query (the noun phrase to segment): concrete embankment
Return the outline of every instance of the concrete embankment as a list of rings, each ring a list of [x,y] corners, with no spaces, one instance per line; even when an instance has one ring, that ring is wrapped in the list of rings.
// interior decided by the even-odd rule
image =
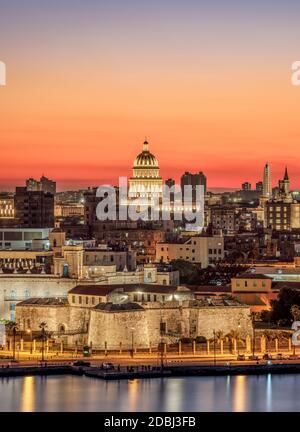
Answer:
[[[70,366],[66,365],[62,365],[60,366],[52,366],[42,367],[36,366],[30,367],[32,366],[24,367],[14,367],[14,366],[7,368],[8,367],[0,368],[0,378],[3,377],[28,376],[26,375],[54,375],[71,374],[69,373],[77,374],[81,373]]]
[[[132,379],[166,378],[184,376],[205,376],[248,375],[277,374],[291,374],[300,373],[300,364],[256,364],[254,365],[239,365],[223,366],[191,365],[169,366],[163,369],[157,368],[148,371],[138,370],[129,371],[123,370],[111,370],[107,371],[94,367],[75,367],[70,365],[48,366],[44,367],[32,366],[0,368],[0,377],[11,377],[31,375],[39,375],[43,376],[52,375],[63,375],[67,374],[80,375],[84,375],[88,377],[109,380]]]
[[[232,375],[251,375],[268,374],[270,373],[275,374],[300,373],[300,364],[257,364],[253,365],[243,365],[221,366],[199,366],[195,365],[191,366],[173,366],[168,368],[171,372],[171,376],[209,376]]]

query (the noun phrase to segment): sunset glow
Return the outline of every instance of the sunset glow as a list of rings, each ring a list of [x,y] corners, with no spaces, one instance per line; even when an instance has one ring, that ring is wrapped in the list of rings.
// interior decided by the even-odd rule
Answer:
[[[0,189],[6,190],[23,183],[25,178],[45,175],[57,181],[59,189],[93,186],[105,182],[117,183],[119,175],[130,175],[133,161],[145,137],[149,140],[152,152],[157,156],[163,178],[179,178],[184,171],[203,171],[208,179],[208,187],[237,188],[245,180],[254,183],[262,179],[263,166],[267,162],[271,165],[274,185],[288,164],[292,188],[300,188],[299,158],[300,126],[299,117],[300,87],[291,86],[291,64],[300,58],[299,41],[300,33],[299,20],[300,4],[293,1],[254,1],[247,5],[243,2],[214,0],[210,2],[194,1],[106,1],[55,0],[42,5],[40,1],[0,0],[0,58],[7,65],[7,85],[0,88],[0,143],[2,163],[0,175]]]

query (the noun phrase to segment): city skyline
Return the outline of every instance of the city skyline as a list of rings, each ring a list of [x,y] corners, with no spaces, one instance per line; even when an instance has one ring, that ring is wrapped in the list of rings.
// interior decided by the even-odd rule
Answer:
[[[300,32],[297,20],[300,10],[300,5],[293,2],[256,1],[241,5],[235,0],[206,2],[190,0],[186,2],[174,1],[154,2],[120,1],[106,2],[89,0],[85,3],[65,0],[41,5],[37,0],[3,3],[0,20],[1,33],[0,58],[7,66],[7,85],[0,88],[0,145],[4,163],[0,175],[0,188],[5,191],[9,186],[22,183],[25,178],[46,175],[57,180],[59,190],[114,182],[119,175],[130,175],[131,163],[145,134],[159,158],[162,177],[178,179],[185,170],[205,172],[209,180],[209,188],[237,188],[245,179],[253,184],[261,178],[261,166],[267,162],[271,165],[273,178],[281,178],[284,165],[288,165],[293,188],[300,188],[299,161],[296,155],[300,134],[298,117],[299,89],[291,85],[291,66],[299,54],[298,43]]]

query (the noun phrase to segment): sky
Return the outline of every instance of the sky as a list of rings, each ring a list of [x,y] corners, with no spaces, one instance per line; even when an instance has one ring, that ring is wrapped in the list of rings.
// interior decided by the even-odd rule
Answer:
[[[233,0],[25,0],[0,0],[0,61],[6,62],[7,82],[5,87],[0,87],[0,190],[7,190],[23,184],[26,178],[44,175],[57,181],[59,190],[110,183],[116,185],[119,176],[130,176],[134,158],[141,150],[145,136],[158,160],[163,178],[173,177],[177,180],[184,171],[204,171],[210,188],[235,188],[245,181],[255,182],[261,180],[264,164],[270,162],[274,187],[288,165],[292,188],[300,188],[300,123],[299,118],[300,88],[291,85],[291,64],[300,59],[300,2],[296,0],[254,0],[250,2]]]

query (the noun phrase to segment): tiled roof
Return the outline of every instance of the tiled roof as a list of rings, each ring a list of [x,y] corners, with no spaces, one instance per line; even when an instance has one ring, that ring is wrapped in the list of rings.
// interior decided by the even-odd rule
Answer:
[[[48,298],[41,298],[33,297],[35,298],[30,298],[21,302],[17,303],[17,306],[35,305],[40,306],[67,306],[68,302],[67,298],[60,298],[62,297],[54,298],[56,297]]]

